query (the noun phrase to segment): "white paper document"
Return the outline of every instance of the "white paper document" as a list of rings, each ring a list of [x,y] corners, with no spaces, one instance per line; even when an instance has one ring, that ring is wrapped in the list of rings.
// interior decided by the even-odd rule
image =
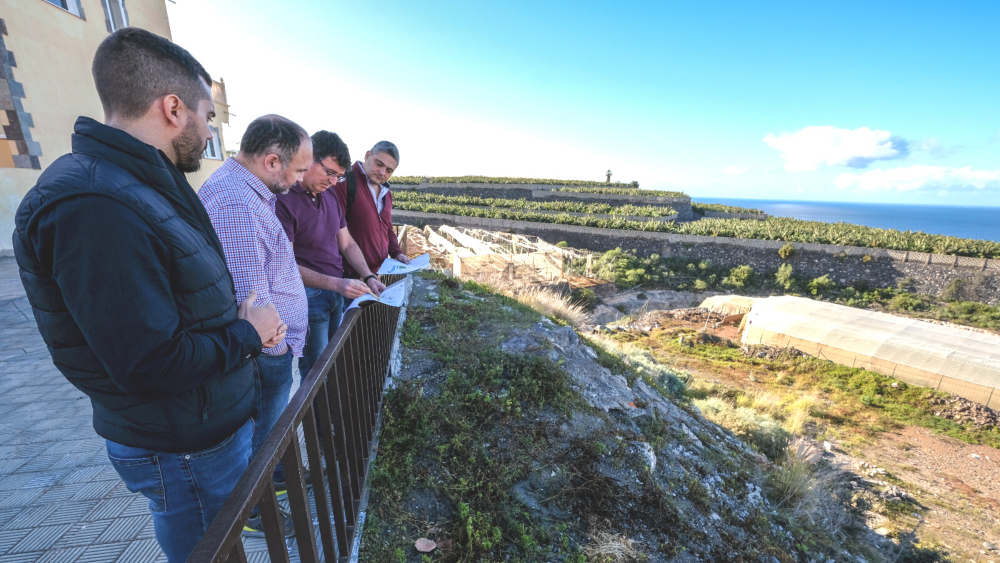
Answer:
[[[382,292],[380,297],[376,297],[372,294],[366,294],[353,300],[346,310],[354,308],[360,307],[362,303],[369,301],[379,302],[390,306],[399,307],[403,304],[406,288],[406,278],[389,286]]]
[[[391,258],[387,258],[380,267],[377,272],[378,275],[389,274],[405,274],[414,272],[428,268],[430,264],[429,252],[425,254],[412,259],[409,264],[405,264],[397,260]]]

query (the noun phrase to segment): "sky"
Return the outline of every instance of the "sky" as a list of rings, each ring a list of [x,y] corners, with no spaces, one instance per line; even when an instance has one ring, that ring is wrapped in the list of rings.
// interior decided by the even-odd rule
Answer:
[[[603,180],[609,168],[615,181],[638,181],[643,188],[680,191],[702,197],[1000,206],[1000,1],[810,1],[729,2],[478,1],[172,0],[167,4],[173,40],[190,51],[214,77],[225,79],[232,118],[223,131],[228,148],[235,148],[247,124],[257,116],[274,112],[295,120],[311,133],[322,128],[339,133],[357,159],[378,140],[392,140],[402,153],[396,175],[439,176],[474,175]]]

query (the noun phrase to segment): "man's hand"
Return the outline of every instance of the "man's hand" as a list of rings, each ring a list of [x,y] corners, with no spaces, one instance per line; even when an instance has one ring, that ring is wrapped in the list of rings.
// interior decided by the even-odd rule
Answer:
[[[335,291],[350,299],[353,299],[372,292],[367,284],[359,280],[353,279],[340,279],[336,285]]]
[[[381,295],[381,292],[385,290],[386,286],[376,277],[372,277],[365,282],[377,298]]]
[[[284,337],[287,327],[282,321],[273,303],[255,307],[254,303],[257,296],[255,291],[251,289],[246,300],[238,305],[238,318],[248,320],[255,328],[266,347],[272,347],[280,343]]]
[[[399,253],[395,258],[396,260],[405,264],[409,264],[410,262],[410,258],[404,254],[403,253]]]
[[[274,338],[268,341],[263,343],[263,348],[273,348],[279,344],[283,339],[287,330],[287,325],[283,322],[278,329],[278,331]]]

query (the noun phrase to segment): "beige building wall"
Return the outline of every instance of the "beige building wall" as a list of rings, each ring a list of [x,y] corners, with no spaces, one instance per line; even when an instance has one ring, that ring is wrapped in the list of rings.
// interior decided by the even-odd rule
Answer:
[[[91,75],[91,63],[97,47],[109,33],[101,0],[66,0],[79,3],[84,19],[43,0],[3,0],[0,4],[0,16],[8,33],[2,37],[6,49],[14,55],[17,65],[11,69],[14,79],[23,86],[24,96],[20,101],[25,112],[31,115],[33,126],[28,129],[32,139],[40,145],[41,153],[38,159],[42,169],[0,167],[0,254],[10,250],[14,213],[24,195],[35,183],[42,171],[58,157],[71,151],[72,127],[78,116],[86,116],[102,121],[104,116]],[[140,27],[167,38],[171,37],[165,0],[125,0],[130,26]],[[201,171],[190,178],[196,189],[223,161],[205,160]],[[222,104],[216,102],[217,119],[214,125],[221,131],[223,118],[229,118],[224,100]],[[0,110],[0,120],[7,126],[6,112]]]

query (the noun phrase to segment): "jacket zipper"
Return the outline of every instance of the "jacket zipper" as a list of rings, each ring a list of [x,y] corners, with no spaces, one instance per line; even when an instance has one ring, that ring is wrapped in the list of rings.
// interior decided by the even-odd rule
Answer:
[[[203,407],[203,416],[202,421],[204,422],[208,421],[208,401],[207,392],[204,385],[197,388],[197,389],[200,402]]]

